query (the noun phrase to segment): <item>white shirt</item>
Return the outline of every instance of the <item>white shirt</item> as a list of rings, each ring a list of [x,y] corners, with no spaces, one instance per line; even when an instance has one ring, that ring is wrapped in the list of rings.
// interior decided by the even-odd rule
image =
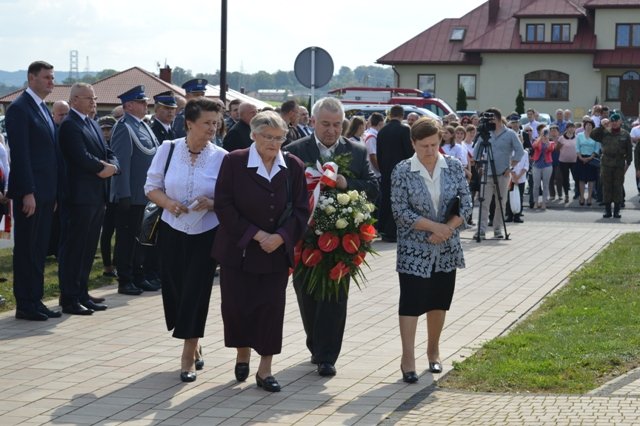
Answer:
[[[632,142],[636,142],[639,138],[640,140],[640,125],[633,127],[630,132],[630,135],[632,139]]]
[[[529,169],[529,156],[525,154],[521,158],[517,164],[513,168],[513,172],[517,174],[521,173],[524,169],[525,171]],[[527,173],[525,172],[518,178],[517,182],[518,184],[527,182]]]
[[[257,174],[265,178],[270,182],[273,178],[280,170],[280,166],[287,167],[281,150],[275,158],[270,172],[267,172],[266,167],[255,146],[255,142],[253,142],[249,149],[249,155],[247,164],[247,168],[257,168]]]
[[[0,133],[0,167],[2,170],[4,182],[4,188],[0,188],[0,190],[6,192],[8,189],[8,184],[10,169],[7,151],[4,144],[4,138]]]
[[[438,154],[438,158],[433,172],[433,176],[429,173],[425,166],[420,162],[415,152],[410,161],[412,172],[418,171],[426,184],[434,209],[435,215],[437,215],[440,202],[441,193],[440,190],[440,182],[441,170],[448,167],[444,158],[441,154]]]
[[[456,144],[452,146],[448,144],[443,145],[442,147],[446,154],[454,157],[458,159],[464,167],[468,164],[467,151],[462,145],[456,143]]]
[[[166,176],[164,176],[164,169],[172,141],[165,141],[158,149],[147,172],[147,178],[144,189],[146,194],[156,189],[164,190],[168,197],[188,206],[199,196],[203,196],[214,199],[215,188],[222,161],[227,151],[209,142],[197,157],[194,164],[191,163],[191,157],[184,137],[174,140],[175,147]],[[167,211],[163,211],[161,219],[175,229],[190,235],[200,234],[216,227],[219,223],[217,216],[213,211],[207,211],[202,219],[193,224],[186,223],[180,216],[176,216]]]
[[[374,128],[369,128],[363,136],[363,140],[369,156],[373,155],[377,155],[377,140],[378,130]],[[371,169],[376,177],[380,177],[382,175],[377,168],[371,163]]]
[[[335,143],[330,147],[325,146],[317,137],[314,133],[314,136],[320,153],[320,157],[324,160],[328,159],[334,155],[336,149],[340,143],[345,143],[342,138],[339,138],[337,142]]]

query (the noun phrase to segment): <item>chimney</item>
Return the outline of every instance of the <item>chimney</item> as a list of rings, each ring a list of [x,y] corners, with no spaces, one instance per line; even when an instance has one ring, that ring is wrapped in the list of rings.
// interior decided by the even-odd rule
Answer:
[[[489,10],[488,24],[492,24],[496,23],[498,17],[500,6],[500,0],[489,0],[488,4]]]
[[[240,88],[240,93],[243,94],[245,94],[245,88],[243,87]]]
[[[165,67],[160,69],[159,78],[165,82],[170,84],[172,83],[171,78],[172,78],[171,73],[171,69],[167,64]]]

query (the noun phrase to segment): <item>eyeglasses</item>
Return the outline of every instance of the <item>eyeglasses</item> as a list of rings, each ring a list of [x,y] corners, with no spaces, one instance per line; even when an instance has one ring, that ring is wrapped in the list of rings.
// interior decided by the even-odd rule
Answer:
[[[269,142],[275,142],[281,143],[287,140],[286,136],[277,136],[261,134],[260,132],[260,136]]]

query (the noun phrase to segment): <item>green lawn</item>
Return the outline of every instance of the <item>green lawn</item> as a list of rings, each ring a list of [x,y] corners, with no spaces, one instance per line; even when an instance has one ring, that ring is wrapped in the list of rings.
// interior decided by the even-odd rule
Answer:
[[[460,363],[454,363],[454,370],[438,383],[440,387],[489,392],[583,393],[596,388],[608,380],[640,365],[640,233],[624,234],[599,254],[594,260],[572,275],[567,285],[546,299],[540,308],[517,326],[507,335],[487,343],[474,355]]]
[[[0,294],[6,298],[7,302],[5,305],[0,307],[0,312],[15,309],[15,301],[12,288],[13,284],[12,249],[0,249]],[[53,305],[57,305],[57,299],[59,295],[58,278],[57,274],[58,270],[56,258],[49,256],[46,261],[45,274],[45,293],[44,300],[46,305],[48,299],[54,299]],[[110,284],[115,281],[110,278],[102,277],[102,263],[98,255],[94,264],[90,277],[89,288],[95,288]]]

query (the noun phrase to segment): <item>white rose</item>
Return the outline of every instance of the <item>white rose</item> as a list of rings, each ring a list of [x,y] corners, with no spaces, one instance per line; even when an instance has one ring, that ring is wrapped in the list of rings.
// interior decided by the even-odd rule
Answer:
[[[375,206],[371,203],[367,203],[366,206],[370,213],[374,212],[375,208]]]
[[[350,200],[351,200],[349,195],[345,193],[341,193],[336,195],[338,196],[336,197],[339,204],[344,205],[345,205],[349,204]]]
[[[354,217],[354,220],[358,223],[362,222],[365,218],[364,214],[360,212],[357,212]]]
[[[341,218],[336,221],[335,225],[337,229],[343,229],[347,227],[348,226],[348,222],[344,219]]]
[[[334,206],[330,205],[329,205],[324,208],[324,212],[329,215],[334,213],[336,212],[336,208]]]
[[[359,196],[359,192],[356,190],[352,190],[347,192],[348,196],[349,195],[351,201],[354,201],[358,200]]]

